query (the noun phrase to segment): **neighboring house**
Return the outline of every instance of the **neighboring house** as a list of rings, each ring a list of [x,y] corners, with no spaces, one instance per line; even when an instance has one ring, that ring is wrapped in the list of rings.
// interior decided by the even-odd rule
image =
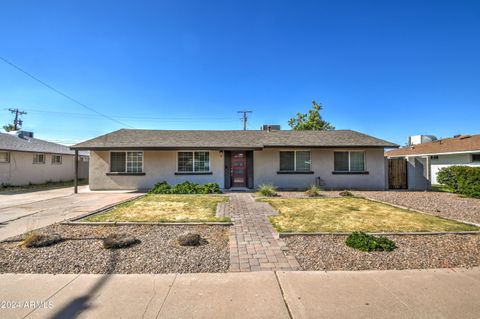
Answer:
[[[437,184],[437,173],[441,168],[455,165],[480,166],[480,134],[478,135],[459,135],[452,138],[446,138],[418,144],[386,152],[385,155],[389,158],[406,158],[409,164],[409,181],[409,185],[412,184],[409,188],[414,189],[428,189],[431,184]],[[417,171],[417,175],[411,172]],[[418,167],[415,171],[414,167]]]
[[[239,188],[255,188],[262,184],[267,183],[286,189],[299,189],[314,184],[319,184],[328,188],[345,188],[386,189],[386,176],[384,148],[398,147],[398,145],[351,130],[313,131],[289,131],[273,130],[249,131],[192,131],[123,129],[74,145],[72,150],[90,150],[90,168],[89,181],[91,190],[122,189],[148,189],[158,182],[163,181],[173,184],[188,181],[199,183],[216,182],[224,189]]]
[[[0,185],[10,185],[15,186],[31,184],[39,184],[51,181],[65,181],[74,179],[74,152],[66,146],[34,138],[32,132],[17,131],[16,132],[0,133]],[[88,178],[88,163],[89,159],[88,152],[83,152],[79,157],[79,178]]]

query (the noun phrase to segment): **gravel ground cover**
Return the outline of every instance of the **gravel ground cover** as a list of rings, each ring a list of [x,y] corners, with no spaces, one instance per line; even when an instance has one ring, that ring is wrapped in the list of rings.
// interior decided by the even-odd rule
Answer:
[[[467,198],[461,197],[456,194],[441,192],[425,192],[403,191],[354,191],[355,195],[382,201],[410,208],[429,213],[446,218],[460,220],[480,224],[480,199]]]
[[[397,248],[391,252],[362,252],[346,246],[345,242],[346,236],[323,235],[317,236],[295,236],[283,238],[294,255],[304,270],[358,270],[415,269],[461,267],[471,267],[480,266],[480,235],[459,235],[449,234],[447,235],[406,235],[386,236],[396,242]]]
[[[193,225],[181,226],[136,225],[128,226],[98,226],[62,225],[58,224],[45,227],[37,232],[42,233],[55,233],[70,239],[52,246],[41,248],[27,248],[19,247],[20,242],[0,242],[0,273],[172,273],[221,272],[228,272],[229,264],[228,233],[228,226]],[[137,245],[123,249],[108,250],[103,248],[101,239],[112,233],[127,233],[142,241]],[[208,241],[199,247],[182,247],[177,242],[178,236],[187,232],[196,232]],[[22,236],[10,239],[22,240]]]

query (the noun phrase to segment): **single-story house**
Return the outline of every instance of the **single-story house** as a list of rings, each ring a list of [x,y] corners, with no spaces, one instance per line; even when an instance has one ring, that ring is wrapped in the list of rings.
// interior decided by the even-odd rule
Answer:
[[[0,185],[6,185],[17,186],[30,184],[40,184],[48,182],[64,181],[73,180],[75,176],[74,171],[74,152],[67,146],[38,139],[33,137],[33,133],[24,131],[17,131],[6,133],[0,133]],[[88,152],[82,152],[79,157],[78,170],[79,178],[88,178],[88,163],[89,159]]]
[[[268,130],[225,131],[203,130],[156,130],[123,129],[71,146],[75,150],[90,150],[89,182],[91,190],[126,189],[148,189],[158,182],[165,181],[172,185],[185,181],[200,183],[214,182],[219,184],[222,189],[247,188],[251,189],[267,183],[286,189],[294,189],[305,188],[312,184],[318,184],[328,188],[386,189],[386,171],[384,149],[398,147],[398,145],[370,136],[350,130],[314,131]]]
[[[428,189],[431,184],[438,184],[437,179],[437,173],[441,168],[455,165],[480,166],[480,134],[475,135],[460,135],[450,138],[445,138],[428,142],[417,144],[394,150],[388,151],[384,154],[389,158],[403,158],[407,160],[409,167],[409,174],[408,183],[410,189]]]

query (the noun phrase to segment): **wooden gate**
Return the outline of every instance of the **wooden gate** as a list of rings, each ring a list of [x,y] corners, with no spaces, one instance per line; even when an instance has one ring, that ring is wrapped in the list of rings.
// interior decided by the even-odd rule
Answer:
[[[406,159],[399,158],[397,159],[388,159],[388,180],[390,189],[408,189],[407,174],[407,163]]]

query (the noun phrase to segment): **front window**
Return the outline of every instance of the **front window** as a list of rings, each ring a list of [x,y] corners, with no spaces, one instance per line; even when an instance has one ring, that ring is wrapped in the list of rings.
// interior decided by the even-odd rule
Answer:
[[[11,153],[7,152],[2,151],[1,153],[0,151],[0,163],[9,163],[10,159],[10,154]]]
[[[126,172],[129,173],[139,173],[143,171],[143,152],[126,152],[127,156],[127,159],[126,164],[127,168]]]
[[[196,152],[178,152],[178,172],[210,172],[210,165],[209,152],[201,151]]]
[[[480,162],[480,154],[472,154],[472,162]]]
[[[310,151],[280,151],[280,171],[294,171],[307,172],[311,170],[311,166]]]
[[[110,172],[127,173],[139,173],[143,172],[143,152],[134,151],[130,152],[110,152]]]
[[[62,156],[58,155],[52,155],[52,164],[62,164]]]
[[[34,154],[33,163],[34,164],[45,164],[45,154]]]
[[[365,171],[365,152],[361,151],[350,151],[346,152],[334,152],[334,170],[341,172],[361,172]]]

